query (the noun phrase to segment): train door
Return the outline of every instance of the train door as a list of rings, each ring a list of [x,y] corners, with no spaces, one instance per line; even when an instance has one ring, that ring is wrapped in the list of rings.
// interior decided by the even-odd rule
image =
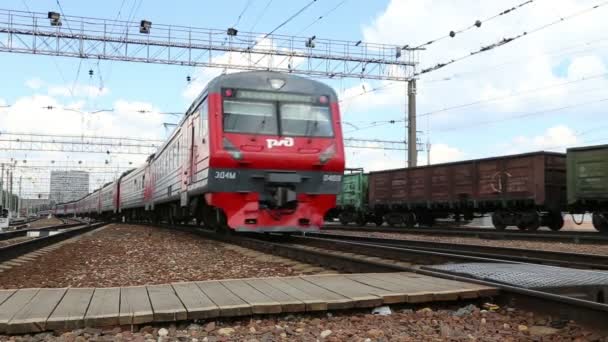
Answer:
[[[186,124],[186,128],[182,134],[182,136],[186,138],[181,140],[184,142],[185,147],[182,149],[185,151],[184,160],[182,164],[181,181],[181,192],[180,205],[183,207],[188,205],[188,193],[187,195],[188,186],[192,180],[192,167],[195,147],[194,144],[195,128],[193,124],[193,120],[189,118]]]

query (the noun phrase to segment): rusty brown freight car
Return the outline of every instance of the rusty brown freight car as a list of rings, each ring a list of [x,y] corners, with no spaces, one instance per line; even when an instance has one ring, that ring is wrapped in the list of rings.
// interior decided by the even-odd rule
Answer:
[[[563,224],[561,209],[566,197],[566,154],[547,152],[529,153],[401,169],[371,172],[369,178],[369,204],[378,215],[382,215],[390,225],[433,225],[437,218],[452,218],[457,221],[470,220],[477,215],[491,213],[494,226],[498,229],[513,225],[523,229],[535,230],[542,225],[547,226],[554,230],[559,230]]]

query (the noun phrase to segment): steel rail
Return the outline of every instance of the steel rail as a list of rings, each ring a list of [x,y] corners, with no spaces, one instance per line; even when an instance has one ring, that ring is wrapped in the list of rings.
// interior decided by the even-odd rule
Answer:
[[[101,222],[96,224],[86,225],[80,224],[81,227],[71,228],[53,235],[50,235],[36,238],[18,243],[0,247],[0,262],[5,262],[50,245],[66,240],[73,237],[96,229],[106,225],[106,223]]]
[[[405,239],[394,239],[345,235],[329,233],[307,233],[306,236],[345,241],[355,241],[384,246],[399,247],[437,252],[450,253],[456,253],[469,256],[488,258],[493,258],[504,261],[512,261],[543,264],[565,267],[591,269],[608,270],[608,256],[604,255],[537,250],[507,247],[481,246],[468,244],[445,243],[441,242],[409,240]]]
[[[433,269],[429,269],[419,265],[406,266],[401,263],[377,261],[354,256],[373,256],[400,260],[398,256],[402,257],[407,253],[415,253],[438,257],[449,257],[448,253],[441,253],[416,250],[409,250],[400,247],[380,246],[360,243],[305,237],[292,237],[287,240],[295,243],[299,239],[313,239],[326,242],[328,250],[313,250],[301,246],[274,241],[283,239],[274,236],[258,238],[215,234],[214,232],[204,230],[199,227],[186,226],[162,226],[166,228],[187,231],[205,238],[238,245],[264,252],[347,272],[382,272],[399,271],[412,272],[442,278],[485,285],[497,288],[501,291],[498,298],[500,302],[527,310],[560,317],[565,320],[574,320],[578,323],[603,331],[608,329],[605,323],[608,319],[608,305],[552,293],[529,289],[497,282],[472,278]],[[337,254],[338,245],[349,246],[354,255]],[[452,255],[460,259],[477,260],[490,260],[477,257],[458,255]]]
[[[526,231],[512,230],[498,231],[491,228],[469,228],[457,227],[401,228],[396,227],[350,226],[326,224],[321,230],[337,230],[367,232],[392,233],[426,235],[441,235],[465,237],[472,237],[490,239],[533,240],[580,243],[608,243],[608,235],[597,232],[584,232],[562,231],[558,232],[548,231]]]
[[[25,236],[30,232],[39,231],[44,231],[42,232],[59,229],[63,229],[75,227],[84,224],[82,223],[73,223],[69,224],[65,223],[64,224],[48,226],[45,227],[35,228],[19,229],[10,231],[2,232],[0,234],[0,241],[6,240],[18,237]]]

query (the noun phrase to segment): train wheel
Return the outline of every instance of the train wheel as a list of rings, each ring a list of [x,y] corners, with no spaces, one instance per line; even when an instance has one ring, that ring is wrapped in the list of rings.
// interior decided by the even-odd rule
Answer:
[[[401,215],[397,214],[390,214],[386,216],[386,220],[389,226],[394,227],[400,225],[404,223],[403,218]]]
[[[428,227],[432,227],[435,223],[435,218],[431,215],[433,214],[422,214],[418,217],[418,221],[419,225],[425,226]],[[417,217],[415,216],[414,216],[415,218]]]
[[[592,217],[592,221],[594,228],[600,232],[604,233],[608,233],[608,213],[593,212]]]
[[[367,223],[366,219],[362,216],[359,216],[355,221],[355,223],[359,226],[365,226]]]
[[[414,228],[416,224],[416,215],[413,213],[408,213],[404,215],[404,222],[406,227],[409,228]]]
[[[374,217],[373,223],[377,226],[382,226],[382,225],[384,221],[382,216],[378,216]]]
[[[564,224],[564,220],[562,215],[561,212],[550,212],[548,215],[548,219],[549,221],[547,225],[552,231],[558,231],[562,228]]]
[[[503,215],[501,211],[496,211],[494,212],[493,212],[491,217],[493,226],[494,226],[496,230],[502,231],[506,229],[506,224],[504,223],[504,219]]]
[[[343,225],[348,225],[350,222],[350,215],[343,213],[342,212],[339,216],[339,222]]]
[[[517,227],[522,230],[535,231],[539,228],[541,224],[540,215],[535,211],[528,211],[520,214],[520,217],[518,221]]]

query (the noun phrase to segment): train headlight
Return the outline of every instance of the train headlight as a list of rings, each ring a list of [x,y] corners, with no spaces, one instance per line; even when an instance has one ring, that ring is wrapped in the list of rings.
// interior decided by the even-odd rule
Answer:
[[[243,157],[243,153],[226,138],[223,139],[223,144],[224,148],[233,158],[237,160],[241,160]]]
[[[336,152],[335,145],[332,143],[329,147],[322,152],[319,157],[321,165],[326,163],[334,156]]]
[[[279,79],[269,79],[269,82],[272,88],[276,90],[278,90],[282,88],[285,84],[285,80]]]

